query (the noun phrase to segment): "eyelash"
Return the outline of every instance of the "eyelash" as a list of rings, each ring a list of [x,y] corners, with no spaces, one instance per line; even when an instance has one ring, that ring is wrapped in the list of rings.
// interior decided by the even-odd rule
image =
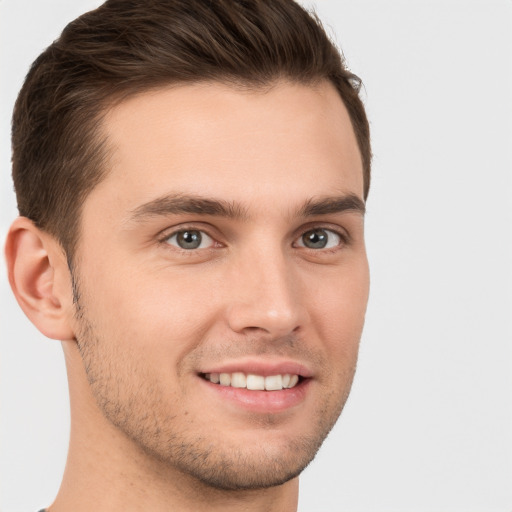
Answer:
[[[303,231],[295,240],[294,245],[300,243],[303,245],[298,245],[298,247],[317,253],[332,253],[337,251],[348,243],[347,235],[337,230],[332,229],[324,226],[315,227],[311,227]],[[329,233],[329,238],[333,235],[337,237],[339,241],[334,247],[324,248],[311,248],[304,245],[303,237],[308,233],[311,233],[318,230],[323,231]]]
[[[335,235],[340,239],[339,244],[332,248],[323,249],[325,248],[315,249],[309,248],[303,245],[299,246],[302,249],[316,253],[334,253],[350,243],[350,237],[347,232],[338,228],[337,229],[321,224],[317,224],[308,226],[300,231],[298,236],[294,238],[293,246],[296,247],[297,242],[300,241],[305,234],[317,230],[322,230]],[[173,230],[171,233],[167,232],[159,238],[158,242],[167,247],[172,246],[169,242],[170,239],[186,231],[196,231],[205,235],[213,241],[213,246],[200,249],[185,249],[173,244],[172,249],[191,256],[199,251],[208,251],[216,248],[215,245],[225,247],[222,243],[217,241],[215,237],[202,227],[190,226],[185,225]]]
[[[191,225],[189,226],[185,225],[175,229],[170,232],[164,232],[162,236],[157,240],[160,244],[167,248],[172,247],[172,249],[181,253],[188,256],[192,256],[199,251],[203,252],[211,250],[217,248],[216,245],[222,247],[224,245],[217,241],[215,236],[211,235],[204,227],[200,227]],[[169,242],[170,239],[186,231],[197,231],[211,239],[213,242],[212,246],[210,247],[199,249],[183,249],[176,245],[171,245]]]

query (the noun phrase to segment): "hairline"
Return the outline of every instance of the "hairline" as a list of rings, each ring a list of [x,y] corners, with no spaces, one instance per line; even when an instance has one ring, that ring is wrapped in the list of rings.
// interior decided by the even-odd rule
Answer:
[[[116,148],[111,142],[105,128],[105,121],[111,111],[130,100],[149,93],[182,88],[183,87],[201,85],[223,85],[238,92],[247,93],[261,93],[265,94],[282,84],[301,85],[317,89],[323,84],[329,84],[333,88],[345,107],[356,141],[358,152],[362,162],[363,181],[365,181],[365,172],[362,152],[358,142],[352,117],[344,99],[336,84],[330,77],[320,76],[302,79],[298,77],[284,76],[278,76],[259,81],[221,75],[214,79],[180,80],[157,83],[151,85],[136,87],[132,86],[120,91],[114,92],[104,98],[87,122],[88,142],[92,143],[91,152],[95,153],[97,171],[94,185],[85,191],[77,207],[73,224],[74,232],[69,234],[67,240],[62,240],[58,234],[52,234],[58,239],[66,256],[70,271],[76,264],[76,254],[80,243],[82,224],[82,214],[85,203],[90,194],[101,182],[107,178],[111,170],[108,166],[108,161],[112,158]]]

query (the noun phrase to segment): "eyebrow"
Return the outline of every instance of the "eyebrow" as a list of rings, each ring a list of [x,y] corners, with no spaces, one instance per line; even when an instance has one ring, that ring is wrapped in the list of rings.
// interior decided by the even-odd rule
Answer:
[[[355,212],[364,215],[366,210],[364,201],[355,194],[346,194],[348,195],[328,197],[315,200],[311,199],[306,202],[299,211],[299,215],[303,217],[307,217],[319,215],[324,215],[336,213],[351,212]]]
[[[128,221],[143,222],[149,218],[180,214],[191,214],[221,217],[238,220],[243,220],[249,217],[247,209],[237,203],[224,200],[184,194],[170,194],[155,199],[139,206],[132,211]],[[365,202],[353,193],[347,195],[327,197],[316,199],[309,199],[297,210],[297,216],[308,217],[347,212],[355,212],[364,215],[365,211]]]
[[[247,212],[242,206],[232,202],[222,200],[182,194],[173,194],[163,196],[141,205],[132,210],[130,219],[137,222],[145,220],[149,218],[177,214],[192,214],[223,217],[234,219],[243,219],[247,217]]]

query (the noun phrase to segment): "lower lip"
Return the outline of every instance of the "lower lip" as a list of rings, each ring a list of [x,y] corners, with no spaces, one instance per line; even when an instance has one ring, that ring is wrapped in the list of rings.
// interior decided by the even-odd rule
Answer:
[[[306,379],[299,382],[294,388],[274,391],[265,391],[249,390],[245,388],[237,388],[213,383],[201,377],[198,377],[210,392],[215,393],[220,399],[251,412],[266,414],[283,412],[299,405],[305,400],[308,389],[310,385],[310,379]]]

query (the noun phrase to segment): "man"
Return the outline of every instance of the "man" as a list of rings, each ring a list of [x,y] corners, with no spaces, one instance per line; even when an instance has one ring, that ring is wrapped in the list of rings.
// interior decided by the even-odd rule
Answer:
[[[34,63],[17,100],[13,118],[13,174],[20,213],[9,231],[6,247],[9,280],[21,308],[44,335],[62,341],[68,373],[71,407],[71,433],[68,460],[60,492],[48,511],[225,510],[291,511],[297,508],[299,474],[311,460],[339,416],[351,388],[368,295],[368,271],[362,223],[371,172],[368,123],[357,90],[357,78],[349,73],[317,21],[291,0],[179,0],[160,2],[112,0],[75,20]]]

